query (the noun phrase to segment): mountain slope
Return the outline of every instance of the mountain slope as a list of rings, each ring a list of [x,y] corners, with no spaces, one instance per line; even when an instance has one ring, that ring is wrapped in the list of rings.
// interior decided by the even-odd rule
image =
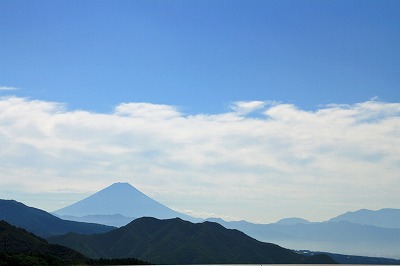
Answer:
[[[144,265],[149,263],[134,258],[116,259],[109,260],[101,259],[97,260],[89,259],[81,254],[71,249],[64,246],[54,244],[50,244],[45,240],[33,234],[28,232],[24,229],[15,227],[4,221],[0,221],[0,265]]]
[[[19,202],[12,200],[0,200],[0,219],[5,221],[13,225],[24,228],[26,230],[43,237],[47,237],[51,235],[55,235],[64,234],[70,232],[74,232],[82,234],[103,233],[114,229],[114,227],[90,223],[85,223],[63,220],[48,213],[42,210],[27,206]]]
[[[57,216],[65,220],[78,221],[78,222],[93,223],[101,224],[116,227],[120,227],[125,225],[129,223],[136,218],[130,217],[126,217],[122,215],[118,214],[108,215],[94,215],[78,216],[60,215],[54,214]]]
[[[152,199],[135,188],[128,183],[115,183],[110,186],[82,200],[64,208],[58,210],[53,213],[62,216],[75,216],[77,220],[78,217],[91,215],[93,219],[96,216],[113,215],[118,214],[127,217],[135,218],[149,216],[162,219],[179,217],[186,220],[197,220],[194,218],[189,216],[175,211]]]
[[[101,257],[111,258],[132,256],[158,264],[200,264],[265,263],[306,263],[316,259],[315,263],[333,263],[334,261],[327,256],[311,257],[306,257],[272,244],[260,242],[236,230],[229,230],[216,223],[207,222],[195,224],[177,218],[165,220],[159,220],[154,218],[144,217],[135,220],[125,226],[104,234],[88,235],[69,234],[62,236],[52,237],[49,241],[71,247],[88,256],[96,258]]]
[[[348,212],[344,214],[338,216],[329,220],[329,222],[347,221],[349,222],[368,225],[372,225],[380,227],[391,228],[400,228],[400,209],[391,209],[388,208],[375,211],[371,210],[363,209],[353,212]]]
[[[37,262],[38,264],[47,265],[63,264],[67,265],[76,264],[82,264],[86,262],[87,258],[75,251],[66,247],[47,243],[47,241],[36,236],[20,228],[15,227],[4,221],[0,221],[0,252],[3,256],[0,261],[7,261],[15,263],[18,263],[18,260],[28,260],[32,262]]]

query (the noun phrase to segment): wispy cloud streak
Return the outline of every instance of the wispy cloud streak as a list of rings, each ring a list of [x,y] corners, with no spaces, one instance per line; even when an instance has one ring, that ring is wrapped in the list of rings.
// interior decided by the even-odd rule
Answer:
[[[0,91],[13,91],[18,90],[18,89],[14,87],[4,86],[0,86]]]

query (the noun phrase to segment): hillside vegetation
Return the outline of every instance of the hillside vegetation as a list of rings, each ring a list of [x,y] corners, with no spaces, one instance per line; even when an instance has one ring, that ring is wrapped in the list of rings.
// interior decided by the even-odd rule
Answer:
[[[39,265],[43,266],[46,265],[139,265],[148,264],[147,262],[135,259],[135,258],[111,259],[90,259],[79,253],[67,247],[55,244],[50,244],[45,240],[21,228],[16,227],[4,221],[0,221],[0,266],[7,265]]]
[[[260,242],[239,231],[227,229],[217,223],[205,222],[196,224],[182,220],[178,218],[165,220],[160,220],[155,218],[146,217],[135,220],[125,226],[103,234],[89,235],[80,235],[71,233],[63,236],[51,237],[49,241],[67,246],[76,250],[89,257],[96,258],[116,258],[133,257],[159,264],[257,264],[264,263],[336,263],[331,258],[325,255],[319,255],[315,257],[306,257],[274,244]]]

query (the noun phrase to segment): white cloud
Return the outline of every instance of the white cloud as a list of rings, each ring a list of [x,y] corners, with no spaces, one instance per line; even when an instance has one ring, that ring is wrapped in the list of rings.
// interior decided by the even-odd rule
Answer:
[[[277,220],[282,217],[299,216],[312,220],[327,218],[351,209],[393,207],[400,199],[398,189],[400,182],[400,104],[371,101],[350,105],[330,105],[311,111],[302,110],[293,105],[285,104],[266,104],[262,102],[236,102],[236,112],[213,115],[184,115],[173,106],[144,103],[127,103],[118,105],[113,114],[104,114],[67,110],[63,104],[12,97],[2,97],[0,101],[0,160],[1,164],[0,181],[1,193],[12,190],[29,193],[60,193],[60,201],[73,198],[59,191],[91,193],[117,181],[127,181],[164,204],[196,213],[214,213],[221,217],[234,217],[264,222]],[[245,115],[255,110],[263,112],[266,116],[256,118]]]
[[[146,103],[124,103],[117,106],[115,110],[115,114],[120,115],[125,115],[133,117],[149,118],[160,119],[172,118],[180,116],[180,114],[175,107],[170,106],[166,105],[162,105]]]
[[[8,86],[0,86],[0,91],[10,91],[19,90],[17,88]]]
[[[259,109],[262,109],[267,103],[263,101],[238,101],[240,102],[235,102],[231,107],[231,109],[240,114],[247,114]]]

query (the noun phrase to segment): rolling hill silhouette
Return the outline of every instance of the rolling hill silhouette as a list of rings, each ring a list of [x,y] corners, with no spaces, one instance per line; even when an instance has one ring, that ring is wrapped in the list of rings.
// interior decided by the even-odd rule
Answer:
[[[309,257],[298,254],[274,244],[260,242],[237,230],[229,230],[216,223],[206,222],[195,224],[178,218],[163,220],[148,217],[144,217],[135,220],[127,225],[104,234],[86,235],[68,234],[50,238],[50,242],[67,246],[89,257],[100,258],[132,257],[158,264],[234,264],[285,263],[336,263],[330,257],[323,255]]]
[[[0,219],[0,265],[39,265],[43,266],[48,265],[128,265],[144,265],[149,263],[147,262],[133,258],[101,259],[94,260],[86,257],[76,251],[61,245],[54,244],[50,244],[45,240],[21,228],[16,227]]]
[[[25,204],[12,200],[0,200],[0,220],[3,220],[11,224],[25,229],[26,230],[42,237],[47,237],[53,235],[58,235],[73,232],[82,234],[103,233],[114,229],[114,227],[98,224],[90,223],[86,223],[64,220],[42,210],[24,205]]]
[[[379,211],[362,210],[355,212],[350,212],[322,223],[310,222],[300,218],[287,218],[271,224],[254,224],[246,221],[226,222],[221,219],[206,219],[218,223],[227,228],[236,229],[258,240],[278,244],[291,249],[303,249],[364,256],[376,256],[400,259],[400,252],[397,248],[400,244],[400,228],[395,228],[400,211],[395,209],[384,209]],[[63,218],[78,221],[93,222],[111,225],[119,227],[125,225],[137,217],[143,217],[147,216],[161,219],[178,217],[193,222],[200,222],[201,220],[174,211],[150,198],[129,184],[125,183],[116,183],[85,199],[55,212]],[[380,227],[375,225],[388,226],[393,228]]]
[[[50,244],[45,240],[20,228],[18,228],[4,221],[0,221],[0,263],[1,265],[70,265],[77,264],[81,265],[87,262],[87,258],[75,251],[69,248],[60,245]],[[7,264],[1,263],[2,262],[6,262]]]

